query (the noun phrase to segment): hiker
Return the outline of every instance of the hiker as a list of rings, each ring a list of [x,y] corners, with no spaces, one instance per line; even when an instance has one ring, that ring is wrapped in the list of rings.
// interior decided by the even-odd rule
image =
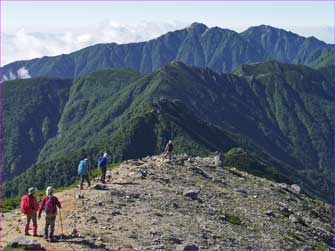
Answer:
[[[45,222],[44,237],[45,239],[49,239],[52,243],[55,240],[54,237],[55,224],[57,212],[57,207],[61,209],[61,204],[56,196],[53,195],[53,188],[49,186],[46,190],[46,197],[43,198],[40,206],[38,212],[38,217],[40,220],[42,211],[44,210],[46,214]],[[49,225],[50,227],[50,232],[49,229]]]
[[[88,185],[89,188],[90,186],[89,173],[91,173],[90,165],[88,163],[88,159],[86,158],[82,160],[81,160],[78,166],[78,175],[80,175],[80,189],[83,189],[83,185],[84,179],[87,181]]]
[[[100,181],[104,184],[107,182],[105,182],[107,167],[107,153],[105,152],[102,157],[101,155],[98,160],[98,168],[102,169],[101,170],[101,177]]]
[[[34,196],[34,193],[36,189],[35,187],[32,187],[28,189],[28,194],[22,196],[21,201],[20,208],[21,212],[25,214],[27,218],[27,221],[24,227],[25,236],[26,235],[30,235],[29,232],[29,228],[30,222],[32,219],[33,225],[32,229],[33,231],[33,236],[37,236],[37,218],[38,204],[37,200]]]
[[[172,157],[172,155],[173,147],[172,142],[170,139],[165,148],[164,154],[164,158],[168,157],[170,161]]]

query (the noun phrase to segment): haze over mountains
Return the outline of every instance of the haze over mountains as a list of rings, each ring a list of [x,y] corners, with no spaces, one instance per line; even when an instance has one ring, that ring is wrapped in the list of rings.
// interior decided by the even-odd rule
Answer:
[[[2,94],[4,142],[4,160],[3,177],[6,182],[3,189],[6,197],[21,194],[29,186],[43,187],[47,185],[60,186],[71,184],[76,178],[76,164],[81,157],[88,156],[94,161],[103,150],[110,152],[111,162],[161,153],[167,140],[174,139],[176,152],[203,156],[213,151],[225,152],[234,147],[243,147],[252,157],[253,161],[246,161],[242,156],[235,164],[249,171],[280,182],[297,183],[308,193],[331,202],[333,193],[333,77],[333,47],[312,37],[305,38],[284,30],[263,25],[250,28],[244,32],[240,33],[215,27],[209,28],[202,24],[194,23],[190,27],[169,33],[148,42],[119,45],[113,43],[95,45],[67,55],[15,62],[3,67],[3,80],[17,78],[19,73],[32,78],[7,81],[2,84]]]
[[[203,24],[194,23],[187,28],[167,33],[155,39],[146,42],[123,44],[112,43],[106,44],[99,44],[65,55],[15,62],[2,67],[3,81],[18,78],[42,76],[57,77],[77,77],[100,69],[119,68],[129,68],[142,73],[150,73],[175,60],[194,66],[207,67],[217,72],[229,72],[241,64],[277,60],[282,62],[308,65],[314,67],[326,65],[332,62],[333,46],[325,43],[313,37],[306,38],[284,30],[265,25],[251,27],[245,31],[240,33],[231,30],[214,27],[210,28]],[[22,74],[23,69],[26,74]]]

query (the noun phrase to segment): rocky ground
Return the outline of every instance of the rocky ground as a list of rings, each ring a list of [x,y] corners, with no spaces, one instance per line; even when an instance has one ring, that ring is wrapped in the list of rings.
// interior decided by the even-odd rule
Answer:
[[[81,250],[104,249],[136,249],[140,250],[171,249],[185,250],[204,249],[327,249],[333,248],[333,223],[332,206],[311,198],[304,194],[298,186],[277,183],[242,172],[230,167],[223,168],[214,164],[214,158],[206,158],[179,156],[171,161],[164,161],[159,155],[138,160],[131,160],[123,162],[120,167],[112,170],[110,181],[105,185],[97,183],[83,193],[83,198],[78,198],[78,189],[67,190],[57,195],[65,207],[62,211],[64,231],[67,238],[57,243],[48,243],[37,237],[44,248],[51,249]],[[2,245],[6,245],[8,241],[19,235],[17,227],[22,230],[21,214],[5,213],[3,224]],[[57,225],[56,235],[61,230]]]

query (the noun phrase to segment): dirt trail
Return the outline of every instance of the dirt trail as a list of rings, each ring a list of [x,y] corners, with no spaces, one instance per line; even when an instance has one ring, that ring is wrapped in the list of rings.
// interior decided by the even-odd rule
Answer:
[[[17,210],[13,211],[14,212],[5,213],[1,223],[2,223],[1,246],[3,247],[7,246],[8,242],[20,236],[24,236],[23,229],[26,221],[26,217],[21,213]],[[62,219],[63,223],[63,230],[65,235],[67,236],[71,233],[72,229],[68,222],[67,217],[76,206],[77,201],[75,198],[76,194],[78,194],[78,188],[74,188],[61,192],[55,194],[59,199],[62,205],[61,214]],[[39,241],[44,248],[48,250],[72,250],[71,246],[65,241],[52,243],[48,242],[42,237],[44,232],[45,218],[43,212],[40,220],[38,220],[38,233],[41,237],[36,237],[30,236],[31,239],[35,239]],[[56,237],[60,235],[61,231],[60,214],[58,213],[56,221],[55,234]],[[71,244],[73,248],[77,250],[80,249],[80,245]],[[89,192],[88,190],[84,190],[83,193]],[[30,228],[30,234],[32,234],[32,230]],[[32,222],[29,227],[32,228]]]

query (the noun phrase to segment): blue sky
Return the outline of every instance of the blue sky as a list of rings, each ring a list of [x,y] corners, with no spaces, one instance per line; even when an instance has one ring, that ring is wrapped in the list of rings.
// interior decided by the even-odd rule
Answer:
[[[196,21],[205,23],[210,26],[222,26],[231,27],[257,25],[263,23],[275,26],[334,26],[333,1],[323,2],[318,1],[312,2],[260,2],[161,2],[157,3],[153,2],[100,2],[96,1],[88,2],[13,2],[7,1],[2,3],[3,7],[3,27],[5,31],[8,29],[16,29],[23,26],[31,28],[41,29],[48,28],[54,29],[66,27],[77,27],[89,25],[93,25],[105,19],[112,19],[121,22],[138,22],[142,20],[161,21],[168,21],[192,22]]]
[[[3,54],[3,64],[22,59],[28,59],[47,55],[50,56],[73,51],[93,44],[105,42],[116,42],[121,43],[141,41],[151,39],[169,31],[183,28],[193,22],[201,22],[210,27],[215,26],[232,29],[240,32],[251,26],[266,24],[286,29],[304,36],[313,36],[332,44],[334,40],[334,3],[330,1],[300,2],[302,1],[268,2],[261,1],[255,2],[232,2],[137,2],[100,2],[96,1],[86,2],[43,2],[39,1],[31,2],[14,2],[6,1],[2,2],[1,29],[3,36],[2,42]]]

